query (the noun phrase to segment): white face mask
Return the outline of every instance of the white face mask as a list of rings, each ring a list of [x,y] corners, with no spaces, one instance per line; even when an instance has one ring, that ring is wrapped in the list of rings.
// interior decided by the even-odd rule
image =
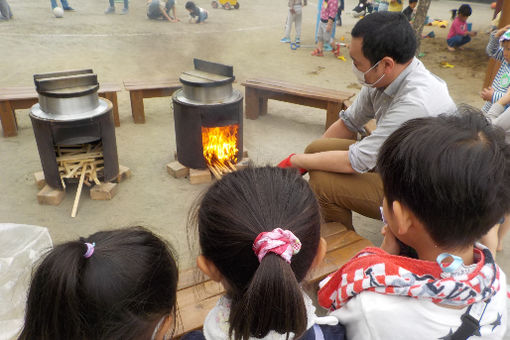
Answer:
[[[379,60],[377,63],[376,63],[365,72],[360,71],[354,64],[354,62],[352,62],[352,68],[353,72],[356,76],[359,83],[364,86],[371,87],[375,87],[375,86],[378,82],[384,78],[385,74],[384,74],[377,80],[373,83],[370,84],[366,82],[365,78],[365,74],[366,74],[376,67],[380,62]]]

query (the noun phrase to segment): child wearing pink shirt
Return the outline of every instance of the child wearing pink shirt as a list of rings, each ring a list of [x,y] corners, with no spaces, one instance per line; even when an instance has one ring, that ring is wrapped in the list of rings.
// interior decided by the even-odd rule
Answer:
[[[317,35],[318,44],[316,49],[312,53],[312,55],[319,56],[323,56],[323,50],[324,42],[329,43],[331,38],[332,28],[337,14],[338,6],[338,0],[324,0],[322,5],[321,12],[320,21],[318,30]]]
[[[455,51],[457,47],[462,48],[460,47],[468,43],[471,39],[471,37],[476,35],[476,32],[471,32],[467,30],[467,19],[472,13],[471,7],[467,4],[463,4],[458,8],[458,13],[451,26],[447,39],[448,51]]]

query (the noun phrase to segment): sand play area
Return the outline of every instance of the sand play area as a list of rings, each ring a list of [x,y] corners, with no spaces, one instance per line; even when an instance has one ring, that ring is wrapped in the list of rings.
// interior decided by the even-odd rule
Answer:
[[[209,0],[196,0],[197,4],[209,10],[209,18],[205,24],[188,24],[183,0],[177,1],[177,16],[183,20],[179,23],[148,20],[145,10],[145,1],[131,1],[129,15],[103,15],[108,1],[69,0],[76,12],[66,12],[63,18],[57,19],[52,14],[49,1],[9,0],[15,20],[0,23],[0,87],[33,86],[32,74],[73,69],[92,68],[101,82],[118,83],[128,80],[178,79],[182,71],[193,69],[192,58],[199,58],[233,66],[236,79],[233,87],[244,93],[241,82],[251,77],[266,77],[357,93],[360,88],[352,71],[347,49],[343,51],[347,61],[338,60],[331,54],[321,57],[310,57],[314,37],[317,3],[311,0],[303,12],[302,48],[292,52],[288,44],[281,43],[287,12],[286,1],[262,0],[240,0],[240,10],[212,9]],[[59,206],[38,205],[36,197],[38,190],[34,182],[34,173],[42,169],[27,109],[16,111],[19,127],[18,136],[0,139],[0,222],[28,224],[48,227],[55,243],[88,235],[98,230],[134,225],[147,226],[170,241],[177,250],[181,268],[191,267],[194,260],[189,254],[186,233],[188,211],[208,184],[192,185],[185,179],[175,179],[167,173],[166,164],[173,160],[176,148],[172,103],[169,97],[145,100],[146,124],[133,124],[128,92],[122,90],[118,95],[121,126],[116,129],[119,163],[130,168],[133,176],[120,184],[118,194],[110,201],[94,201],[89,198],[88,188],[84,189],[76,218],[70,217],[76,186],[68,187],[65,199]],[[445,40],[448,28],[426,27],[423,32],[435,31],[436,38],[422,41],[423,62],[429,69],[447,82],[454,101],[481,107],[483,103],[479,96],[488,60],[485,53],[491,16],[489,5],[473,3],[472,27],[480,32],[464,51],[447,52]],[[270,100],[268,114],[256,120],[244,120],[244,143],[254,164],[275,164],[292,152],[300,152],[313,140],[321,136],[324,129],[326,111]],[[376,244],[381,242],[379,232],[382,222],[356,215],[355,222],[356,231]],[[460,1],[433,1],[429,14],[431,18],[449,19],[450,9],[459,7]],[[349,42],[349,32],[356,20],[349,13],[356,3],[352,0],[346,0],[346,10],[343,15],[344,26],[337,28],[336,37]],[[506,272],[510,271],[509,251],[510,243],[507,238],[505,251],[497,257]],[[450,63],[454,68],[441,68],[442,61]]]

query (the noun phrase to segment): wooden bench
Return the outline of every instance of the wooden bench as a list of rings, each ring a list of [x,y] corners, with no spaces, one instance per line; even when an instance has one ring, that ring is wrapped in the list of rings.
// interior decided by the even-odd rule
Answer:
[[[326,129],[337,120],[339,111],[346,108],[345,101],[353,97],[355,93],[334,90],[300,84],[295,84],[282,81],[264,78],[251,78],[242,83],[245,88],[245,114],[247,119],[257,119],[259,115],[263,115],[267,113],[267,107],[268,99],[278,100],[302,105],[325,109],[327,110],[326,122],[325,127]]]
[[[206,316],[215,305],[224,292],[222,285],[205,277],[197,278],[197,274],[196,269],[191,269],[180,273],[177,296],[178,312],[177,328],[174,335],[177,339],[184,334],[194,330],[201,329]],[[358,235],[354,231],[350,231],[336,223],[329,223],[321,226],[321,233],[327,242],[327,253],[322,263],[308,274],[307,283],[314,287],[318,287],[318,283],[329,274],[338,269],[358,252],[365,247],[372,245],[371,242]]]
[[[38,95],[34,87],[8,87],[4,88],[0,88],[0,118],[4,137],[11,137],[17,135],[17,121],[15,113],[15,110],[22,109],[28,109],[38,102]],[[101,83],[98,92],[99,96],[111,101],[113,105],[113,114],[115,126],[120,126],[117,96],[117,92],[121,90],[120,85],[112,83]]]
[[[182,87],[182,84],[177,80],[157,80],[153,81],[124,81],[124,86],[127,91],[129,91],[133,119],[136,124],[141,124],[145,123],[145,116],[143,100],[145,98],[163,97],[170,96],[178,89]]]

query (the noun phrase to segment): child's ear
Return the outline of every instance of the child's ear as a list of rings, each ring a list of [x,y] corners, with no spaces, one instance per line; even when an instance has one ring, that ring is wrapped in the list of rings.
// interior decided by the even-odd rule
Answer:
[[[406,207],[408,206],[403,205],[398,201],[393,201],[392,205],[392,209],[398,229],[398,235],[405,235],[409,230],[413,223],[412,215],[411,211]]]
[[[315,257],[311,265],[310,269],[312,269],[316,267],[321,264],[326,254],[327,248],[327,242],[322,236],[319,241],[319,243]]]
[[[206,275],[214,281],[219,282],[221,282],[222,278],[222,276],[220,272],[214,264],[214,263],[201,254],[197,258],[197,265],[200,270]]]

